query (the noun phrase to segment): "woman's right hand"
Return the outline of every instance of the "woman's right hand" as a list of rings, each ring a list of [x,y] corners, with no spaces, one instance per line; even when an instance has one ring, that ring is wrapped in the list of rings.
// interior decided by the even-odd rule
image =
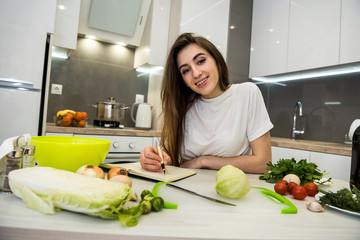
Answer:
[[[161,167],[161,159],[158,153],[157,149],[151,146],[146,146],[140,153],[140,163],[143,169],[148,170],[146,171],[158,172],[162,170]],[[164,164],[166,165],[171,162],[169,161],[171,160],[169,156],[166,152],[162,151],[162,153],[164,160]]]

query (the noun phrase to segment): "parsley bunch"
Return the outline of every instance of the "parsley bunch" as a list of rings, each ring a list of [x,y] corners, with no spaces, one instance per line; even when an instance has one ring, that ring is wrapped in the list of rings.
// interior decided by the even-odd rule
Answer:
[[[271,183],[276,183],[281,180],[288,174],[293,174],[297,175],[300,179],[302,186],[308,182],[313,182],[322,179],[324,175],[326,175],[325,171],[320,171],[315,163],[308,163],[305,158],[297,162],[294,158],[291,159],[280,159],[276,164],[272,164],[272,162],[267,163],[268,168],[268,172],[264,173],[264,175],[260,176],[259,179]]]

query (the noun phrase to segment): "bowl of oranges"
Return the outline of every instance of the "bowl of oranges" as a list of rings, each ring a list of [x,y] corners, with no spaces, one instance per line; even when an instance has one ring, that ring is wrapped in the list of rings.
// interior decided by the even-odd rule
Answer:
[[[87,126],[88,118],[87,119],[88,115],[86,112],[77,112],[72,110],[66,109],[67,110],[62,110],[57,112],[56,116],[54,116],[54,121],[57,126],[72,127],[85,127]]]

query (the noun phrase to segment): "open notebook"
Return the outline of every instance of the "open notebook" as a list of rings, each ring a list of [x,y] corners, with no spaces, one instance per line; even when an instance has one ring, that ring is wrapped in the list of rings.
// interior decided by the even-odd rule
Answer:
[[[140,164],[140,162],[136,162],[132,163],[127,163],[107,164],[102,164],[101,167],[107,168],[118,167],[122,167],[127,169],[129,174],[130,174],[147,178],[154,180],[166,182],[170,182],[179,180],[196,174],[195,170],[184,168],[166,165],[166,171],[165,175],[162,171],[160,172],[153,172],[147,171],[142,168]]]

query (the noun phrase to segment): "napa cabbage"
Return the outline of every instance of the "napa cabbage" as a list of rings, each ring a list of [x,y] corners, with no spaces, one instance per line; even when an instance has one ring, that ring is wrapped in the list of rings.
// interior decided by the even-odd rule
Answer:
[[[25,203],[27,207],[38,211],[45,214],[54,214],[61,209],[77,212],[109,219],[117,219],[121,208],[132,196],[131,188],[127,184],[86,176],[71,172],[47,167],[34,167],[14,170],[9,173],[9,180],[10,188],[14,195],[22,199]]]
[[[237,199],[244,197],[250,190],[250,185],[247,177],[245,173],[241,170],[231,165],[226,165],[219,170],[216,174],[216,182],[215,189],[218,194],[224,197],[230,198]]]

